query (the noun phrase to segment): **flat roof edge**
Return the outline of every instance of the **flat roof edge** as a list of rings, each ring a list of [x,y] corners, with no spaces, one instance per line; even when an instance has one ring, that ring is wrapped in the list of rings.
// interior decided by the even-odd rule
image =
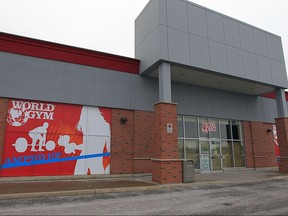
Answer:
[[[29,56],[53,60],[77,64],[114,70],[135,74],[139,74],[140,60],[97,51],[90,50],[56,43],[15,35],[7,33],[0,32],[0,51],[5,52]]]

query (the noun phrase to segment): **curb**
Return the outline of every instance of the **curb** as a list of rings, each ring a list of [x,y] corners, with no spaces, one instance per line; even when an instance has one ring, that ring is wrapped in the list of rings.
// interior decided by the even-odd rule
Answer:
[[[65,176],[41,176],[21,177],[1,177],[0,179],[0,183],[15,182],[15,183],[22,182],[51,181],[75,181],[94,180],[102,180],[125,179],[136,178],[140,178],[152,175],[148,173],[142,173],[140,174],[113,174],[105,175],[101,174],[95,175],[85,175]]]
[[[42,192],[23,193],[7,194],[0,195],[0,200],[7,199],[28,198],[44,197],[55,196],[64,196],[83,195],[96,194],[111,193],[132,192],[144,191],[155,190],[159,190],[165,188],[165,186],[157,185],[153,186],[144,186],[132,187],[112,188],[96,189],[82,190],[62,191]]]
[[[77,190],[56,191],[44,192],[19,193],[11,194],[0,194],[0,200],[7,199],[32,198],[40,197],[59,196],[67,196],[82,195],[86,195],[110,193],[133,192],[147,191],[156,190],[170,189],[178,187],[183,188],[192,188],[211,187],[215,187],[224,186],[228,187],[240,185],[247,184],[259,183],[264,182],[276,180],[284,180],[288,179],[288,175],[286,176],[276,176],[266,179],[243,180],[242,182],[238,181],[237,182],[233,182],[225,180],[211,181],[196,182],[188,183],[176,183],[159,185],[143,186],[128,187],[110,188],[93,189]]]
[[[212,183],[210,182],[201,182],[197,183],[193,182],[191,183],[185,183],[160,185],[144,186],[128,187],[112,188],[94,189],[80,190],[62,191],[40,192],[23,193],[7,194],[0,195],[0,200],[7,199],[29,198],[43,197],[56,196],[66,196],[81,195],[98,194],[111,193],[132,192],[149,191],[153,190],[170,189],[178,187],[195,187],[209,185]],[[214,184],[220,184],[225,182],[219,181],[215,181]]]
[[[95,194],[110,193],[127,192],[136,192],[141,191],[158,190],[163,189],[164,187],[160,185],[156,185],[154,186],[147,186],[131,187],[115,188],[96,189],[95,192]]]
[[[91,194],[95,194],[95,190],[93,189],[91,190],[82,190],[66,191],[62,191],[44,192],[40,192],[26,193],[22,193],[8,194],[0,195],[0,200],[6,199],[10,199],[27,198],[45,197],[52,196],[61,196],[78,195]]]

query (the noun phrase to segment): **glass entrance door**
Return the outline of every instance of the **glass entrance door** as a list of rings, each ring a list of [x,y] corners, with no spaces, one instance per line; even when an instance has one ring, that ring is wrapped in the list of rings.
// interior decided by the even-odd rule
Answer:
[[[200,168],[201,172],[205,172],[216,171],[222,170],[222,165],[221,146],[221,142],[218,140],[204,140],[206,141],[201,141],[199,142],[200,160]]]
[[[210,147],[211,163],[211,171],[217,171],[222,170],[222,163],[221,148],[220,141],[216,140],[218,141],[210,141]]]
[[[208,141],[200,141],[199,143],[200,147],[199,145],[200,155],[200,168],[201,172],[209,172],[211,171],[210,164],[210,142]]]

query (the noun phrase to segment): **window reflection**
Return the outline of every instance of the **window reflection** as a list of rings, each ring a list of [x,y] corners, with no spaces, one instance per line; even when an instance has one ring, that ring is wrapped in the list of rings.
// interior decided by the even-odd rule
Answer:
[[[234,167],[233,158],[233,153],[232,142],[230,141],[221,141],[222,153],[222,157],[223,167],[225,168]]]
[[[231,134],[230,125],[228,120],[220,120],[220,127],[221,135],[221,139],[230,139],[232,138]]]
[[[183,159],[181,158],[185,158],[184,151],[184,140],[179,140],[178,138],[178,158]]]
[[[187,159],[191,159],[193,160],[195,169],[200,169],[199,152],[199,141],[197,140],[187,140],[185,141],[186,147],[186,157]]]
[[[245,152],[243,144],[242,135],[242,125],[241,121],[235,121],[223,119],[219,119],[205,118],[190,116],[178,116],[178,142],[179,158],[193,159],[195,168],[200,170],[201,158],[200,152],[204,151],[207,147],[207,154],[211,155],[211,146],[214,141],[218,142],[221,146],[219,155],[221,164],[219,162],[219,167],[222,166],[222,168],[241,167],[245,167]],[[215,165],[215,160],[212,165]],[[214,170],[215,166],[212,170]]]
[[[200,137],[204,138],[208,138],[209,136],[209,124],[208,119],[204,118],[199,118],[199,125],[200,133]]]
[[[183,120],[182,122],[183,117],[182,116],[178,116],[177,119],[178,133],[178,137],[184,137],[183,128]]]
[[[236,121],[232,121],[232,129],[233,139],[235,139],[239,140],[240,138],[240,122]]]
[[[197,118],[195,117],[186,117],[185,115],[184,119],[185,121],[185,137],[188,138],[198,138],[198,125]]]
[[[210,127],[210,137],[213,138],[219,138],[219,131],[218,124],[218,120],[214,119],[209,119]]]
[[[235,167],[243,167],[245,165],[244,156],[244,148],[241,142],[233,142],[234,151],[235,163]]]

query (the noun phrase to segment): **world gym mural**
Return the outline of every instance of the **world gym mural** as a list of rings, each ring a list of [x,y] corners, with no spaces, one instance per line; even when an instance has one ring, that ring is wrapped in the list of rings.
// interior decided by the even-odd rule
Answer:
[[[19,100],[11,100],[9,103],[3,153],[2,157],[0,173],[1,176],[14,176],[71,175],[104,174],[110,174],[110,146],[111,132],[110,128],[111,122],[111,109],[97,107],[93,107],[40,102]]]

